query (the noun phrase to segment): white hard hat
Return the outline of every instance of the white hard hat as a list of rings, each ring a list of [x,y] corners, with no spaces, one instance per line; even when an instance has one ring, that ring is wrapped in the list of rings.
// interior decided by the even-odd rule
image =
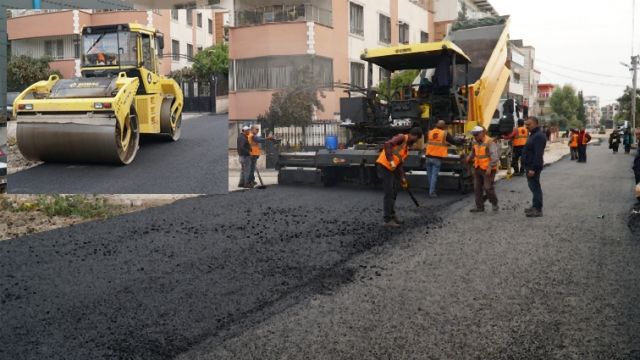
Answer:
[[[484,131],[484,128],[480,126],[475,126],[471,131],[472,134],[475,134],[480,133]]]
[[[246,125],[242,127],[242,131],[250,130],[250,127],[247,125]]]

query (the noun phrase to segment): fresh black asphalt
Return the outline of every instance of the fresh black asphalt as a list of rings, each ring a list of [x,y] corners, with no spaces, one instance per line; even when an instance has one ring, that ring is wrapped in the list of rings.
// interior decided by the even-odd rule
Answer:
[[[62,193],[67,194],[85,193],[96,194],[102,193],[111,194],[223,194],[228,192],[228,123],[225,115],[204,115],[183,120],[181,139],[176,142],[171,142],[159,137],[142,136],[139,150],[133,162],[125,166],[86,164],[45,163],[29,169],[12,174],[8,179],[8,192],[20,194]]]
[[[381,191],[274,186],[264,189],[182,200],[171,205],[109,219],[0,242],[0,359],[131,359],[364,358],[635,359],[640,358],[640,239],[626,226],[633,203],[630,156],[609,154],[604,147],[591,147],[587,164],[577,164],[566,159],[544,170],[545,217],[537,219],[525,218],[522,211],[531,197],[523,177],[497,184],[501,207],[498,213],[469,214],[472,198],[449,193],[435,200],[418,195],[423,207],[417,210],[404,193],[399,195],[398,210],[407,223],[404,229],[393,233],[381,228]]]

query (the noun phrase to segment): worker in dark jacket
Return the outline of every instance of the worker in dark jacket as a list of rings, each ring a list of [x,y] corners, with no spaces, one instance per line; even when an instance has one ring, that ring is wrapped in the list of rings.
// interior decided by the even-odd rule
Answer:
[[[422,128],[416,127],[411,129],[409,134],[399,134],[384,143],[383,148],[376,162],[376,169],[378,176],[382,181],[384,193],[383,213],[384,219],[384,225],[388,227],[399,227],[402,223],[395,214],[395,202],[397,195],[399,184],[402,188],[407,189],[409,185],[404,173],[403,164],[407,157],[409,148],[419,139],[423,136]]]
[[[241,167],[240,179],[239,180],[238,187],[243,188],[251,188],[249,180],[249,173],[251,166],[251,146],[249,142],[248,138],[250,131],[250,127],[245,125],[242,129],[237,139],[237,150]]]
[[[528,185],[533,195],[532,207],[524,210],[527,217],[538,217],[542,216],[543,199],[543,195],[540,182],[540,175],[544,165],[543,156],[547,141],[546,136],[541,130],[536,117],[530,117],[525,121],[525,125],[529,131],[530,135],[525,145],[522,157],[523,165],[525,169],[527,177]]]
[[[583,128],[581,128],[578,134],[578,158],[577,162],[582,163],[586,163],[587,159],[587,156],[586,151],[587,145],[591,140],[591,135]]]

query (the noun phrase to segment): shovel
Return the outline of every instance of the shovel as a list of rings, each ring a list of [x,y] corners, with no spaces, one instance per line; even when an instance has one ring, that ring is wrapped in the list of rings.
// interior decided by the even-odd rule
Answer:
[[[266,189],[266,186],[264,184],[262,179],[258,168],[256,167],[255,169],[258,176],[259,182],[260,180],[260,185],[255,187],[258,189]]]

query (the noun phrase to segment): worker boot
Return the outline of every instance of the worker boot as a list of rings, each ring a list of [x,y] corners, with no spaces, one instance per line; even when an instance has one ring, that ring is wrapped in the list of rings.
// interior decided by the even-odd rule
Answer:
[[[484,210],[486,209],[482,208],[475,207],[471,209],[470,210],[471,213],[484,212]]]
[[[499,206],[496,202],[496,204],[492,204],[492,210],[495,211],[499,211]]]
[[[536,208],[532,208],[532,210],[527,213],[526,212],[526,217],[539,217],[543,216],[542,211]]]
[[[388,228],[398,228],[402,226],[393,219],[390,219],[384,223],[384,226]]]
[[[394,221],[400,225],[403,225],[405,222],[404,221],[399,219],[397,216],[397,215],[394,214],[392,218]]]

